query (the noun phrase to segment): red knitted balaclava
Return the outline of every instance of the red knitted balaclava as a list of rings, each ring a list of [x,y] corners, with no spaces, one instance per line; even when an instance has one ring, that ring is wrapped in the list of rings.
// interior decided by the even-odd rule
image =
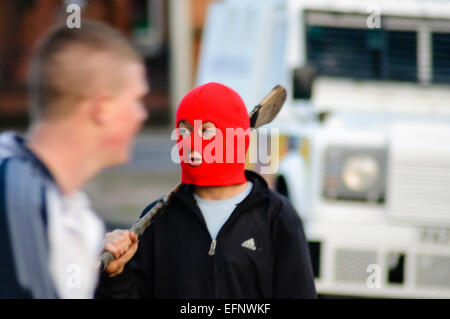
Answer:
[[[188,121],[193,128],[189,136],[182,136],[178,130],[178,149],[181,161],[181,183],[205,186],[222,186],[246,183],[246,179],[244,174],[245,158],[249,144],[250,120],[244,103],[238,93],[228,87],[218,83],[207,83],[196,88],[189,92],[180,103],[176,115],[177,131],[180,121]],[[202,123],[212,122],[217,130],[215,137],[207,140],[201,137]],[[194,166],[189,163],[189,152],[194,150],[202,153],[202,161],[200,165]]]

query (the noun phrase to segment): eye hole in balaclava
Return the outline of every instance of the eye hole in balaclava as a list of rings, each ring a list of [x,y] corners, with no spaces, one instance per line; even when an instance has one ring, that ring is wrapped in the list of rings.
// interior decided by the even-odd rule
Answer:
[[[209,122],[204,122],[201,127],[199,127],[198,133],[200,137],[201,137],[205,140],[209,140],[213,139],[216,135],[216,127],[213,122],[207,121]]]
[[[198,133],[197,131],[198,136],[204,139],[205,140],[209,140],[213,139],[216,135],[217,129],[213,122],[208,121],[202,123],[201,128],[199,125],[198,129]],[[189,137],[193,130],[193,128],[192,124],[185,120],[183,120],[179,122],[178,127],[178,132],[181,139],[184,139]]]
[[[193,129],[193,127],[188,121],[184,120],[183,120],[179,122],[178,127],[178,142],[182,140],[183,139],[189,138],[191,133]]]

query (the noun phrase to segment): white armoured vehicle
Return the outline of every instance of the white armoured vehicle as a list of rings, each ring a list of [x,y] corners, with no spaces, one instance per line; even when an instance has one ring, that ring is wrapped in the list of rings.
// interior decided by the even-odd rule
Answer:
[[[289,198],[302,217],[308,237],[318,292],[322,294],[383,297],[450,298],[450,2],[434,0],[374,1],[229,0],[211,3],[205,28],[197,80],[199,84],[217,80],[236,89],[250,107],[279,82],[288,88],[288,99],[282,111],[272,126],[280,129],[280,168],[274,177],[274,187]]]

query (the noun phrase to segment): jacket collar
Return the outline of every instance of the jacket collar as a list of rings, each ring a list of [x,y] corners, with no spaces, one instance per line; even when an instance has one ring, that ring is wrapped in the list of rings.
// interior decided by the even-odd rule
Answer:
[[[248,181],[252,182],[253,186],[250,193],[242,202],[238,204],[239,207],[248,209],[259,202],[269,197],[269,191],[268,186],[265,180],[258,174],[252,171],[246,170],[245,175]],[[198,211],[198,207],[195,200],[193,196],[195,185],[187,184],[183,184],[177,192],[173,194],[173,198],[180,203],[194,211]]]
[[[53,177],[48,169],[40,159],[35,155],[33,151],[26,146],[27,141],[24,137],[14,132],[11,131],[0,134],[0,162],[4,159],[13,157],[20,158],[30,161],[45,177],[52,181],[54,181]]]

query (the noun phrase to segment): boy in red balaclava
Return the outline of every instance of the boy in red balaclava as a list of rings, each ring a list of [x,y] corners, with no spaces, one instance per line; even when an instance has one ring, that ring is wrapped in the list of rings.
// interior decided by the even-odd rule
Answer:
[[[176,121],[181,170],[182,188],[172,196],[166,209],[145,232],[140,240],[136,254],[120,273],[102,274],[97,293],[98,298],[291,298],[315,298],[316,294],[307,243],[300,218],[286,198],[270,190],[262,177],[255,173],[244,169],[246,152],[249,144],[250,120],[244,103],[238,94],[230,88],[218,83],[208,83],[190,91],[181,102],[177,112]],[[155,201],[145,209],[142,216],[154,206]]]

